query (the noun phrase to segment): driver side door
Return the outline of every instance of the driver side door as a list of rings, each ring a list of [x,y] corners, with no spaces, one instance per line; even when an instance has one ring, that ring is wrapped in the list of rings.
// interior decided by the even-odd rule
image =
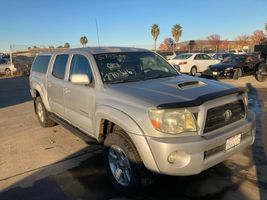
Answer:
[[[93,124],[93,120],[95,100],[94,95],[95,90],[94,81],[91,65],[89,59],[84,55],[78,54],[74,54],[72,57],[67,80],[64,85],[63,94],[64,92],[64,100],[66,116],[67,120],[69,121],[83,131],[89,134],[89,135],[93,135],[93,130],[92,132]],[[83,74],[87,75],[91,83],[88,85],[80,85],[74,84],[70,81],[70,77],[74,74]]]

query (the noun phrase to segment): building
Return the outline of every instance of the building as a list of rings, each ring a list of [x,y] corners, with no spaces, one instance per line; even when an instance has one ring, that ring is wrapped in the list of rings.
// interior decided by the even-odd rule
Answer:
[[[190,45],[188,44],[191,44],[191,51],[196,52],[206,52],[223,51],[227,51],[231,49],[237,49],[250,50],[251,48],[250,46],[246,45],[243,46],[241,45],[236,41],[220,40],[222,41],[213,41],[213,42],[206,40],[189,40],[191,41],[186,41],[178,43],[178,47],[179,51],[183,51],[188,52],[190,49]]]

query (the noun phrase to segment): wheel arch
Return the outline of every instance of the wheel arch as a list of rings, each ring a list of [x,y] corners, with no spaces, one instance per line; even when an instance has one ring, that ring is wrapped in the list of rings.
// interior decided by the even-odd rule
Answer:
[[[44,105],[47,111],[48,109],[49,113],[51,110],[48,100],[47,95],[44,89],[42,89],[42,88],[39,84],[35,83],[31,83],[31,94],[34,99],[38,97],[39,96],[40,96]]]
[[[96,134],[96,138],[100,143],[103,140],[105,132],[105,127],[110,125],[106,123],[111,123],[116,125],[125,131],[125,132],[139,135],[143,135],[143,132],[139,126],[135,121],[135,120],[125,113],[124,112],[112,107],[102,105],[97,107],[97,111],[95,115],[96,116],[95,121],[96,126],[95,128],[97,136]]]
[[[146,167],[152,171],[157,172],[159,171],[153,155],[142,130],[134,120],[124,112],[108,106],[102,106],[96,113],[96,119],[95,123],[97,127],[95,129],[96,134],[96,138],[99,143],[103,143],[107,134],[108,134],[114,129],[121,129],[124,131],[124,135],[130,139],[138,152],[142,161]],[[109,114],[112,113],[112,116]]]
[[[192,69],[195,68],[197,73],[198,71],[198,67],[195,65],[193,65],[190,69],[190,74],[192,74]]]

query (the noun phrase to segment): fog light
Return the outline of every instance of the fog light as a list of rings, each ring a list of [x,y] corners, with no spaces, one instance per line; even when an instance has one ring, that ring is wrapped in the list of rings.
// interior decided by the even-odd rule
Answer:
[[[178,167],[183,167],[189,163],[191,158],[189,154],[188,154],[183,151],[178,150],[176,151],[175,151],[169,154],[168,158],[168,162],[171,164],[176,165]]]

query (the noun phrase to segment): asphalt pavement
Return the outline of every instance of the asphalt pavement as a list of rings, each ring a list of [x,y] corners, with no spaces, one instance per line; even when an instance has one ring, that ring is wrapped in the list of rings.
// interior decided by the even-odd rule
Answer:
[[[60,125],[49,128],[41,128],[33,111],[33,105],[29,91],[28,77],[18,78],[0,79],[0,200],[42,200],[53,199],[57,200],[110,199],[127,199],[116,192],[110,185],[105,172],[102,159],[102,148],[98,145],[87,143]],[[237,81],[227,80],[222,81],[249,89],[249,106],[257,113],[257,133],[254,145],[235,155],[224,162],[203,172],[199,175],[182,177],[155,176],[155,182],[135,199],[217,199],[236,199],[267,200],[267,161],[265,153],[267,149],[267,125],[266,121],[267,109],[267,88],[266,83],[258,83],[251,77],[244,77]]]

